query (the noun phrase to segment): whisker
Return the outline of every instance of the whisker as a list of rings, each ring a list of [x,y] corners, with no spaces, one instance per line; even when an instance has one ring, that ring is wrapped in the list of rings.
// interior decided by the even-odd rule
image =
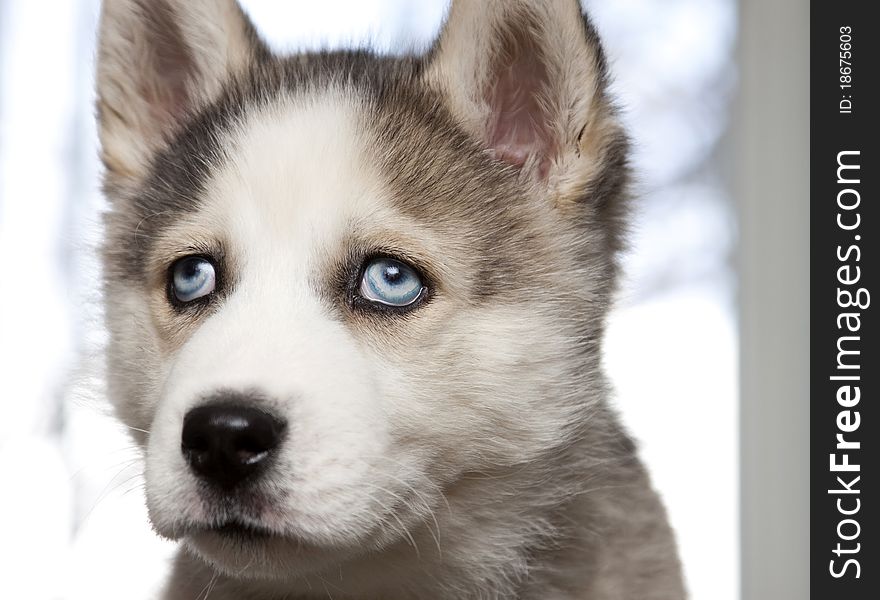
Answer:
[[[396,482],[410,492],[419,500],[422,510],[410,503],[405,501],[396,494],[392,494],[406,506],[415,512],[426,526],[437,547],[438,553],[442,557],[442,546],[440,540],[440,526],[434,510],[424,495],[412,484],[389,472],[380,469],[379,474]],[[440,487],[429,480],[425,479],[419,483],[426,483],[436,491],[436,497],[441,498],[450,514],[451,510],[448,500]],[[399,461],[390,457],[373,455],[365,457],[366,460],[372,459],[384,460],[395,464],[399,467],[404,468],[406,467]],[[429,516],[433,524],[433,530],[428,522]],[[386,492],[391,494],[391,492],[382,488]],[[376,468],[375,464],[369,466]]]
[[[400,531],[408,540],[413,547],[415,551],[417,558],[421,560],[421,553],[414,539],[408,529],[394,511],[386,513],[393,518],[400,525]],[[367,481],[367,484],[374,488],[384,492],[395,498],[406,507],[410,507],[410,505],[400,496],[393,492],[375,484]]]
[[[122,486],[138,478],[142,477],[142,473],[138,472],[119,481],[116,480],[120,475],[132,466],[138,459],[130,461],[126,461],[123,465],[104,487],[98,495],[95,501],[82,518],[81,524],[87,522],[99,504],[100,504],[109,497],[111,493],[118,489]]]
[[[208,600],[208,597],[213,590],[219,577],[219,573],[215,571],[210,579],[203,589],[200,591],[195,600]]]

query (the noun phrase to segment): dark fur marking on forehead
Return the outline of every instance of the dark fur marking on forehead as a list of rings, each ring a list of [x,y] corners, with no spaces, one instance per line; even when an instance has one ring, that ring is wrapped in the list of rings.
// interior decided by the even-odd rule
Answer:
[[[141,282],[145,276],[142,268],[157,234],[182,217],[199,209],[206,184],[212,174],[219,169],[235,149],[229,146],[234,141],[226,133],[236,122],[244,119],[248,111],[271,102],[282,95],[302,91],[309,93],[334,86],[355,88],[367,102],[378,97],[383,89],[396,85],[412,85],[421,63],[411,58],[378,57],[366,51],[306,54],[283,58],[271,58],[265,53],[258,54],[261,58],[247,73],[227,83],[220,97],[188,120],[168,145],[153,158],[148,174],[140,189],[119,200],[108,217],[110,238],[106,247],[108,265],[118,277]],[[115,190],[107,188],[107,193],[112,196]]]

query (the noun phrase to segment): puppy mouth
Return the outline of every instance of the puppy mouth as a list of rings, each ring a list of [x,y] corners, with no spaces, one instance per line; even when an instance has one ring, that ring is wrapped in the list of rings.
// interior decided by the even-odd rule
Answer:
[[[270,580],[285,580],[319,572],[349,559],[363,552],[362,547],[338,548],[308,541],[295,533],[266,527],[246,520],[233,518],[222,522],[193,527],[181,539],[184,545],[219,572],[239,579]]]
[[[217,534],[218,536],[235,540],[257,542],[266,541],[279,535],[266,527],[244,522],[236,519],[233,519],[204,529],[205,532]]]
[[[204,514],[197,516],[191,516],[184,514],[161,530],[156,531],[172,540],[180,540],[184,538],[212,539],[216,542],[234,542],[240,545],[263,545],[274,541],[283,540],[295,542],[296,535],[278,527],[277,516],[265,514],[264,505],[256,498],[249,498],[254,501],[244,505],[229,499],[224,503],[215,502],[203,504]]]
[[[207,525],[200,525],[192,528],[182,537],[207,548],[214,548],[213,555],[222,556],[241,552],[259,554],[273,549],[282,550],[287,554],[292,553],[298,555],[312,546],[296,535],[274,529],[255,523],[233,518],[228,520]]]

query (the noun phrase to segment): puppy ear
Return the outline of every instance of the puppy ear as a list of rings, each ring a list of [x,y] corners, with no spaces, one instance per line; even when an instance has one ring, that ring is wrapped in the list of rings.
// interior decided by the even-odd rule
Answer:
[[[578,0],[453,0],[448,19],[429,58],[425,74],[429,84],[440,89],[457,120],[482,143],[494,158],[520,170],[522,175],[548,190],[557,204],[575,201],[608,186],[603,174],[610,168],[616,168],[623,178],[626,140],[606,93],[606,64],[595,30],[580,10]]]
[[[97,110],[103,161],[106,167],[108,184],[126,185],[139,181],[146,172],[150,158],[185,122],[198,108],[218,96],[225,81],[268,52],[257,37],[250,22],[234,0],[104,0],[101,14],[97,63]]]

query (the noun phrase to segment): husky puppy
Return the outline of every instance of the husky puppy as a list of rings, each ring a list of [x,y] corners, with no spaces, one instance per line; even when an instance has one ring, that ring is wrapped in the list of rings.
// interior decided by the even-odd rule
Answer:
[[[454,0],[436,45],[424,56],[385,57],[361,50],[273,56],[234,0],[106,0],[102,10],[97,71],[97,108],[109,209],[104,250],[109,392],[119,416],[145,451],[146,502],[155,532],[182,544],[164,599],[267,600],[298,598],[616,600],[679,599],[685,597],[672,533],[634,448],[608,403],[608,385],[599,365],[604,323],[614,289],[627,197],[627,140],[606,90],[607,68],[595,31],[575,0]]]

